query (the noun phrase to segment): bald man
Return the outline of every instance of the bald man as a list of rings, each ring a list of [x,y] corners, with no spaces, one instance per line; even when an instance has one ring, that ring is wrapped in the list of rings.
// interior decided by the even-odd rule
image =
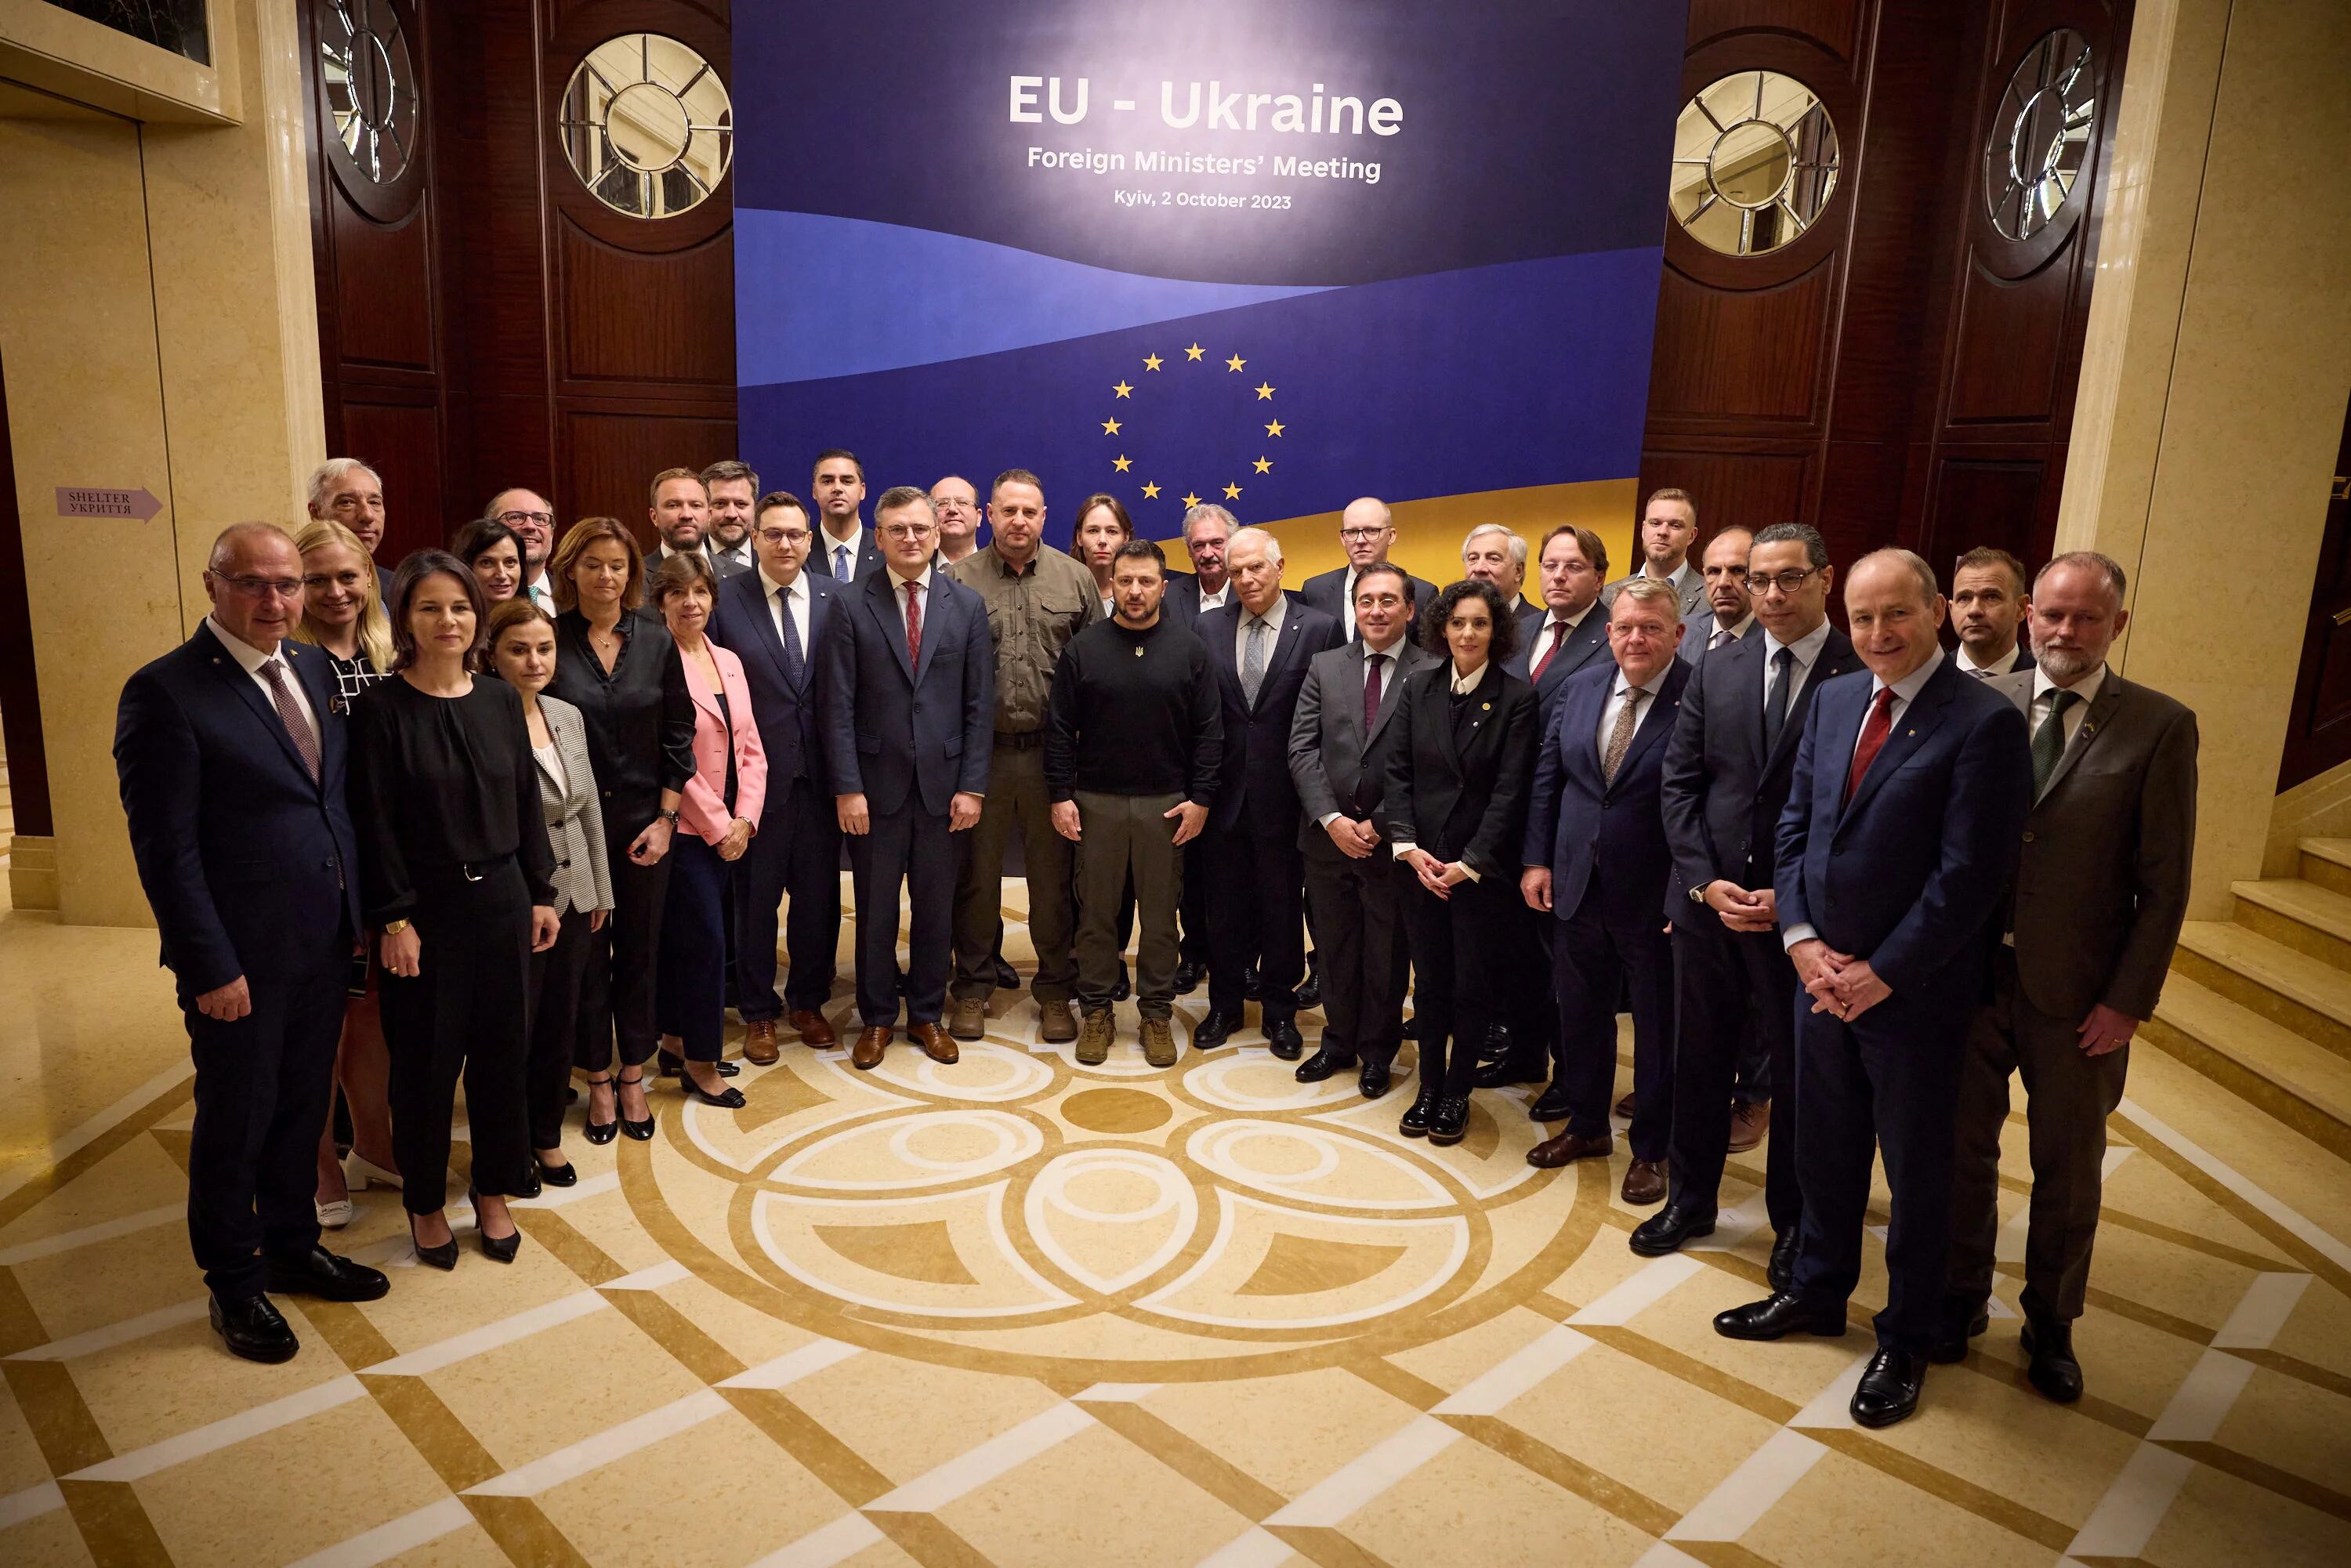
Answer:
[[[1351,502],[1341,513],[1339,534],[1347,564],[1308,579],[1299,590],[1299,597],[1308,605],[1339,622],[1343,638],[1352,641],[1358,636],[1353,603],[1356,580],[1368,566],[1387,561],[1397,538],[1389,506],[1375,497],[1364,497]],[[1434,601],[1437,586],[1406,573],[1404,580],[1407,589],[1405,609],[1406,640],[1411,641],[1416,629],[1413,611]]]

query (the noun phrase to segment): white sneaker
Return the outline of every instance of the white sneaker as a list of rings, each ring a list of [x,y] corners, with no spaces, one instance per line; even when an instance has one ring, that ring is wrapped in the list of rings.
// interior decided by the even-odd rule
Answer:
[[[330,1230],[339,1230],[349,1225],[354,1217],[355,1209],[353,1203],[347,1198],[330,1203],[314,1203],[318,1221],[322,1228]]]
[[[341,1163],[348,1188],[354,1193],[366,1190],[370,1186],[394,1190],[402,1189],[402,1183],[399,1173],[380,1167],[353,1150],[344,1156]]]

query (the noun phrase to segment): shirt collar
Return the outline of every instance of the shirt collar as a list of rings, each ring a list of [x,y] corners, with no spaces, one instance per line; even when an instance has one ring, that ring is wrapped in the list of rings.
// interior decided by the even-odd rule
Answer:
[[[1229,597],[1231,583],[1229,579],[1215,591],[1201,590],[1199,596],[1203,608],[1218,608],[1230,601]]]
[[[1271,632],[1278,635],[1286,621],[1286,596],[1278,592],[1270,610],[1262,617],[1253,616],[1244,605],[1241,610],[1241,619],[1245,627],[1250,620],[1262,619]]]
[[[2079,698],[2085,708],[2097,697],[2107,676],[2106,667],[2102,664],[2100,667],[2067,689]],[[2036,664],[2033,675],[2032,700],[2038,703],[2059,686]]]
[[[1448,659],[1447,665],[1450,692],[1456,695],[1463,695],[1474,692],[1479,686],[1491,666],[1492,662],[1490,657],[1466,679],[1458,674],[1456,665]]]
[[[1592,603],[1586,605],[1583,610],[1571,616],[1562,616],[1553,611],[1546,610],[1546,625],[1564,625],[1571,631],[1578,628],[1598,604],[1596,598]]]
[[[1965,643],[1961,643],[1957,647],[1957,657],[1963,671],[1982,670],[1997,674],[2011,673],[2011,669],[1979,664],[1972,656]],[[2001,657],[2001,664],[2012,665],[2016,649],[2012,643],[2010,652]]]
[[[893,598],[903,598],[905,585],[910,581],[919,584],[926,598],[932,587],[933,569],[926,560],[919,575],[911,579],[903,576],[893,563],[885,569],[891,580]]]
[[[1669,671],[1663,670],[1637,688],[1643,694],[1653,697],[1656,695]],[[1621,696],[1633,685],[1620,665],[1617,671],[1612,695]]]
[[[805,570],[796,574],[790,584],[779,583],[770,573],[763,562],[758,569],[764,586],[764,593],[770,598],[780,593],[804,600],[808,594]]]
[[[1734,641],[1741,640],[1755,625],[1755,618],[1752,612],[1730,628],[1723,628],[1711,616],[1705,635],[1705,641],[1711,643],[1713,636],[1719,632],[1728,631]]]
[[[999,568],[1003,576],[1008,579],[1018,579],[1035,574],[1041,562],[1043,552],[1041,547],[1032,554],[1025,567],[1016,564],[1005,557],[992,545],[987,548],[992,558]]]
[[[283,643],[276,650],[266,653],[226,631],[215,618],[208,614],[204,622],[248,675],[258,675],[263,665],[274,663],[283,664]]]
[[[1891,687],[1899,701],[1907,705],[1915,700],[1920,691],[1939,668],[1947,656],[1938,644],[1927,661]],[[1885,682],[1873,675],[1873,699],[1878,691],[1887,688]]]
[[[1767,656],[1775,655],[1782,648],[1792,649],[1797,664],[1808,668],[1818,660],[1832,629],[1831,623],[1825,617],[1813,631],[1792,643],[1782,643],[1767,627],[1762,632]]]
[[[1359,640],[1358,645],[1363,657],[1367,660],[1375,655],[1384,657],[1394,661],[1400,661],[1403,650],[1409,639],[1400,632],[1394,640],[1385,649],[1374,649]]]

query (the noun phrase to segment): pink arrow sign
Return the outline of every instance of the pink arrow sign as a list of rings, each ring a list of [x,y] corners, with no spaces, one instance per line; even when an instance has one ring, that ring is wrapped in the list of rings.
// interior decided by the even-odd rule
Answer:
[[[57,514],[63,517],[152,519],[162,508],[162,503],[145,487],[134,489],[81,486],[57,486],[55,491]]]

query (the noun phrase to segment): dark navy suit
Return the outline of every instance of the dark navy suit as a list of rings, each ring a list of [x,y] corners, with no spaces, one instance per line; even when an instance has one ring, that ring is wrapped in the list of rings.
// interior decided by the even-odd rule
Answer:
[[[1760,1080],[1778,1091],[1767,1153],[1766,1204],[1773,1232],[1788,1236],[1800,1219],[1793,1002],[1799,992],[1778,931],[1733,932],[1712,908],[1690,902],[1687,890],[1726,879],[1748,890],[1771,887],[1777,861],[1777,831],[1812,698],[1823,682],[1862,668],[1847,635],[1831,627],[1772,746],[1765,745],[1764,695],[1771,648],[1760,627],[1706,656],[1693,670],[1667,754],[1660,801],[1675,864],[1664,913],[1673,923],[1677,988],[1675,1121],[1671,1139],[1672,1201],[1699,1212],[1713,1212],[1728,1145],[1733,1082],[1751,1029],[1765,1065]]]
[[[1245,1005],[1245,970],[1258,965],[1265,1028],[1295,1019],[1293,992],[1303,977],[1303,856],[1298,837],[1302,808],[1289,766],[1289,747],[1299,695],[1311,658],[1343,642],[1337,622],[1291,598],[1270,650],[1254,704],[1244,695],[1236,643],[1245,608],[1236,601],[1203,615],[1194,624],[1221,692],[1224,747],[1221,779],[1205,833],[1210,974],[1209,1008],[1238,1019]]]
[[[1673,999],[1671,954],[1657,911],[1671,866],[1657,801],[1664,757],[1689,672],[1677,658],[1657,678],[1614,780],[1604,779],[1598,732],[1620,674],[1613,660],[1583,670],[1563,682],[1537,753],[1522,861],[1552,871],[1553,981],[1560,1022],[1554,1080],[1570,1103],[1569,1133],[1592,1138],[1606,1134],[1616,1061],[1615,1003],[1621,988],[1629,989],[1634,1019],[1635,1115],[1628,1136],[1635,1158],[1665,1159],[1673,1097],[1670,1028]]]
[[[1820,684],[1806,718],[1779,833],[1775,887],[1782,931],[1809,924],[1832,949],[1866,960],[1893,994],[1849,1021],[1813,1009],[1810,995],[1795,996],[1797,1094],[1802,1128],[1797,1155],[1803,1211],[1794,1284],[1801,1294],[1841,1310],[1859,1278],[1874,1146],[1882,1150],[1892,1196],[1887,1239],[1888,1301],[1876,1321],[1880,1343],[1922,1353],[1936,1334],[1951,1221],[1956,1105],[1965,1036],[1998,936],[1992,915],[2015,864],[2030,801],[2032,772],[2024,718],[2003,693],[1965,675],[1943,654],[1846,802],[1845,780],[1876,681],[1861,671]]]
[[[173,972],[195,1065],[195,1119],[189,1155],[189,1228],[193,1249],[214,1294],[227,1300],[261,1293],[265,1255],[301,1258],[319,1236],[313,1203],[317,1144],[326,1119],[359,920],[355,831],[346,805],[347,719],[334,710],[334,686],[323,652],[285,642],[278,650],[305,695],[320,735],[320,775],[315,781],[273,704],[205,622],[186,643],[136,672],[120,695],[114,752],[134,860],[161,934],[161,962]],[[233,1022],[204,1017],[195,998],[243,976],[251,995],[251,1012]]]
[[[1595,661],[1609,663],[1607,630],[1609,619],[1607,608],[1595,601],[1556,653],[1545,665],[1539,680],[1531,674],[1533,663],[1541,657],[1543,645],[1551,640],[1545,629],[1548,616],[1521,618],[1520,624],[1521,647],[1503,667],[1533,684],[1546,723],[1566,678],[1590,666]]]
[[[775,987],[778,906],[787,894],[791,901],[785,938],[791,960],[786,989],[790,1011],[820,1011],[830,996],[841,915],[838,872],[841,837],[832,793],[823,766],[817,699],[818,658],[841,587],[832,578],[803,569],[799,579],[809,591],[809,634],[796,673],[768,600],[768,580],[757,568],[722,580],[708,635],[739,657],[768,761],[767,797],[759,829],[737,868],[735,935],[737,1005],[745,1023],[775,1019],[782,1009]]]
[[[897,914],[903,884],[911,909],[906,1007],[909,1023],[936,1023],[942,1016],[948,973],[956,862],[948,816],[954,794],[986,792],[991,755],[995,687],[993,649],[984,602],[945,573],[931,570],[924,607],[919,669],[910,658],[894,576],[887,570],[872,572],[838,593],[821,641],[817,697],[825,765],[833,795],[864,794],[870,812],[870,832],[848,838],[856,894],[857,974],[860,1013],[866,1027],[895,1023]]]

